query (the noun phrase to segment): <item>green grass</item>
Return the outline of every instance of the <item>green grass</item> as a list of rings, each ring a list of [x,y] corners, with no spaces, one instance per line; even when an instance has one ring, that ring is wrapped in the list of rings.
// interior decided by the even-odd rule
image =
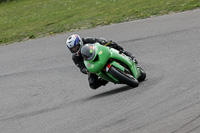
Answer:
[[[161,15],[166,14],[173,12],[179,12],[194,9],[200,7],[200,0],[17,0],[12,2],[2,3],[0,5],[0,45],[11,43],[16,41],[20,41],[30,39],[42,37],[52,34],[84,29],[92,28],[101,25],[108,25],[112,23],[118,23],[120,22],[146,18],[157,15]]]

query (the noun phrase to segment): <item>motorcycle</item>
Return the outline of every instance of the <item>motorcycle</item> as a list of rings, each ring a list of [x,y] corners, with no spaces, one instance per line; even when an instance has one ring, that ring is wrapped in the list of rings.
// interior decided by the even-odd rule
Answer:
[[[113,48],[105,46],[107,45],[102,45],[98,43],[93,43],[95,44],[86,44],[82,47],[81,51],[81,55],[82,55],[84,59],[84,63],[86,67],[89,72],[97,75],[101,78],[115,84],[126,84],[131,87],[136,87],[138,86],[140,81],[144,81],[146,77],[146,73],[145,72],[142,68],[137,66],[135,62],[129,57],[125,55],[119,51]]]

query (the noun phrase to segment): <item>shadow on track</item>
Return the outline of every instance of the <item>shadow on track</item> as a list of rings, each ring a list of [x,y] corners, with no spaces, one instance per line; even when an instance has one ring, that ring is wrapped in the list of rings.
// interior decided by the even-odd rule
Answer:
[[[85,99],[85,101],[96,99],[101,98],[112,95],[117,94],[122,92],[127,91],[134,88],[131,87],[129,86],[125,86],[112,90],[98,94]]]

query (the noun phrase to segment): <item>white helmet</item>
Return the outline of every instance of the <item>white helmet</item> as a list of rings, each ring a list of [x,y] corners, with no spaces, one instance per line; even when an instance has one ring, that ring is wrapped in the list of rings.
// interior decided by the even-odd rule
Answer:
[[[74,34],[72,35],[66,40],[66,44],[72,54],[78,56],[80,55],[80,51],[82,46],[83,46],[83,42],[79,35],[78,34]]]

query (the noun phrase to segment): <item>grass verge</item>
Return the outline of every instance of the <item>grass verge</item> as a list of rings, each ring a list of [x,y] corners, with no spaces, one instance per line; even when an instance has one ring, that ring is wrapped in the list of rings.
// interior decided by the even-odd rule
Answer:
[[[117,23],[126,21],[130,21],[138,19],[148,18],[152,16],[166,14],[174,12],[178,12],[195,9],[200,7],[200,0],[41,0],[17,0],[12,2],[2,3],[0,5],[0,45],[2,45],[18,41],[42,37],[53,34],[71,31],[76,29],[77,30],[92,28],[101,25],[108,25],[112,23]]]

